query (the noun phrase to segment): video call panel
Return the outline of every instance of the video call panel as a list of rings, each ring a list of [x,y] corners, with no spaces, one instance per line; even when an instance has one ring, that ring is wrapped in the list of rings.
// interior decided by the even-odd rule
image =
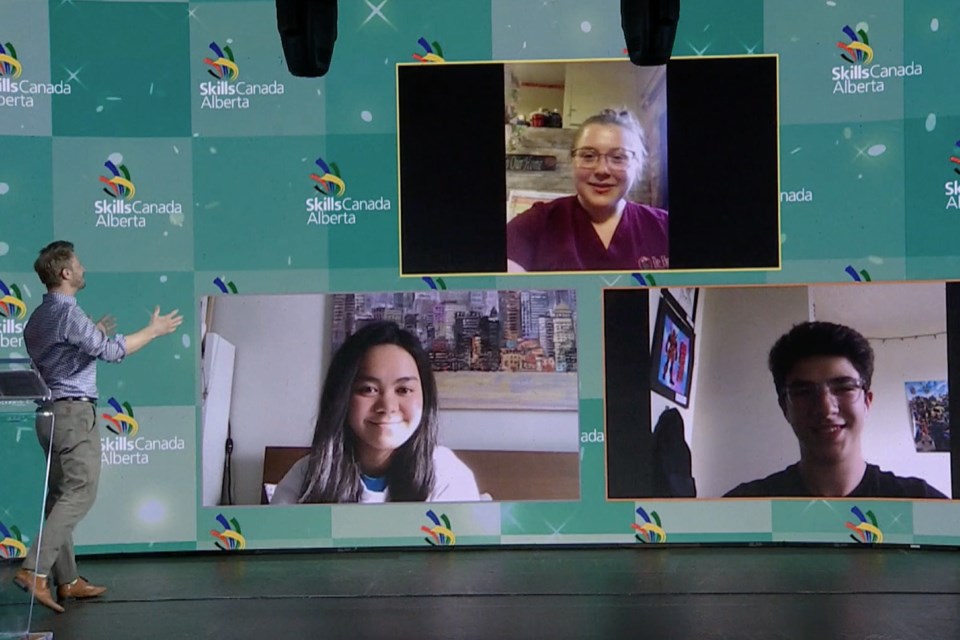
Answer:
[[[828,468],[838,444],[856,444],[869,469],[851,497],[935,499],[959,496],[956,446],[951,438],[950,381],[960,375],[960,286],[942,282],[688,288],[606,289],[603,298],[607,484],[607,499],[671,498],[804,497],[790,468],[803,458],[819,462],[809,468]],[[850,328],[865,339],[875,357],[870,387],[858,388],[859,369],[809,369],[811,358],[802,357],[821,338],[792,339],[794,359],[777,359],[790,364],[786,388],[779,396],[768,363],[772,346],[796,325],[811,321]],[[830,377],[830,391],[793,382],[806,376]],[[854,440],[846,440],[855,429],[860,435]]]
[[[439,502],[580,500],[577,310],[575,290],[494,290],[217,296],[201,298],[205,350],[203,356],[203,504],[267,505],[324,502],[377,502],[382,490],[364,492],[360,499],[317,499],[302,492],[311,457],[328,447],[335,461],[361,459],[365,440],[362,412],[351,403],[343,419],[334,421],[334,435],[321,428],[320,414],[373,394],[367,389],[393,377],[418,377],[424,415],[429,404],[427,378],[433,378],[437,388],[435,441],[421,444],[433,452],[435,484],[423,501]],[[337,365],[338,351],[368,349],[349,345],[363,332],[385,324],[396,325],[410,343],[401,347],[413,356],[417,351],[429,367],[422,372],[414,359],[405,359],[408,370],[381,375],[373,364],[344,369]],[[415,426],[411,438],[395,446],[398,452],[426,429],[426,421]],[[412,392],[406,383],[395,391],[404,398]],[[383,341],[384,337],[363,338],[364,344]],[[283,398],[283,403],[267,402],[265,398]]]
[[[779,269],[779,183],[777,57],[771,56],[676,59],[664,67],[640,68],[622,60],[401,65],[397,67],[400,194],[401,275],[498,274],[518,272],[508,254],[508,222],[538,202],[555,204],[579,192],[570,158],[573,136],[580,123],[606,106],[630,111],[643,129],[647,154],[641,173],[624,198],[664,212],[668,223],[666,250],[651,246],[609,268],[607,262],[563,259],[520,266],[527,272]],[[579,243],[582,237],[573,229],[561,240]],[[650,229],[638,229],[638,236],[651,237]]]

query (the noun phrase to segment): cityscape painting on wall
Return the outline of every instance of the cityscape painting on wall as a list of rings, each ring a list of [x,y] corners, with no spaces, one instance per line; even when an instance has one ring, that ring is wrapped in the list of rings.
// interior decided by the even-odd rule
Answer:
[[[333,294],[331,345],[335,350],[355,331],[374,321],[391,320],[417,336],[429,356],[439,386],[441,406],[453,409],[498,409],[576,410],[577,391],[576,295],[573,290],[498,290],[367,293]]]

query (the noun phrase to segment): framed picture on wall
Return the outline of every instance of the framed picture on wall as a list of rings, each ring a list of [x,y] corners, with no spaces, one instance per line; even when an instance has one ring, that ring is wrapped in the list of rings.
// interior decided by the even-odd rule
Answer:
[[[671,297],[667,294],[661,296],[656,318],[652,345],[650,378],[652,390],[684,408],[689,407],[692,381],[695,335],[692,327],[670,301]]]
[[[904,383],[906,392],[910,418],[911,434],[917,452],[951,452],[948,392],[948,384],[946,380],[909,381]]]
[[[427,354],[436,377],[441,409],[490,410],[575,411],[578,407],[578,367],[576,331],[576,290],[554,290],[524,289],[520,290],[436,290],[412,292],[363,292],[332,295],[330,350],[335,352],[352,333],[375,320],[393,321],[417,337]]]

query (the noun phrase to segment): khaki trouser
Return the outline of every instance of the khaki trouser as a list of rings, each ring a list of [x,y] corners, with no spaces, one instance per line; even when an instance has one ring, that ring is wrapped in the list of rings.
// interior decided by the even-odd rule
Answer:
[[[51,456],[47,498],[45,505],[45,520],[41,536],[35,537],[22,567],[51,577],[56,584],[65,584],[78,578],[72,535],[75,526],[88,512],[95,501],[101,466],[101,438],[96,426],[95,406],[89,402],[61,401],[52,404],[53,422],[48,412],[37,411],[36,430],[41,446]]]

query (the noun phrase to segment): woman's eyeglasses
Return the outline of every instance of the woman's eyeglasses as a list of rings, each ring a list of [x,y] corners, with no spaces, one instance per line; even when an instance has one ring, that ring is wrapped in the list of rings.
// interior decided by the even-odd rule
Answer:
[[[630,163],[632,159],[636,157],[636,153],[629,149],[615,148],[605,153],[601,153],[596,149],[588,147],[582,147],[572,150],[572,155],[575,165],[580,168],[592,169],[598,166],[601,158],[605,158],[609,168],[619,170],[626,169]]]
[[[863,379],[848,377],[838,377],[820,383],[806,382],[795,382],[787,384],[783,391],[784,396],[791,402],[795,404],[808,404],[819,400],[824,389],[840,403],[852,403],[858,399],[862,391],[867,390],[867,384]]]

